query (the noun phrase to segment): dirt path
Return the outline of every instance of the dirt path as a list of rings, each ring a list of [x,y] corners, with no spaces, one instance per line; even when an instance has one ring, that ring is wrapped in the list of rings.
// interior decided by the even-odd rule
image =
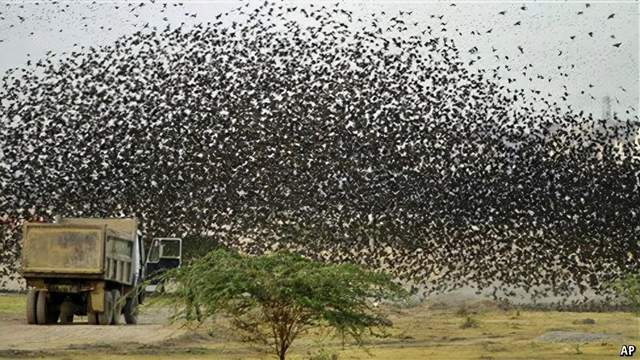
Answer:
[[[50,325],[42,326],[26,324],[24,318],[16,315],[0,314],[0,350],[50,350],[67,349],[71,347],[80,347],[84,345],[115,345],[125,343],[151,344],[176,338],[184,334],[185,330],[181,329],[177,326],[168,324],[167,319],[168,311],[153,309],[140,314],[139,325],[101,326],[88,325],[85,317],[79,317],[70,325]]]

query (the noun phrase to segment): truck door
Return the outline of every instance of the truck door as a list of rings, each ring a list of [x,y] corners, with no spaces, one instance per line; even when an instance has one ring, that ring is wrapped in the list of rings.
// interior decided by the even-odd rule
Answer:
[[[149,250],[148,257],[145,268],[146,275],[152,284],[157,282],[154,277],[170,269],[180,267],[181,261],[182,239],[178,238],[154,238],[151,246]]]

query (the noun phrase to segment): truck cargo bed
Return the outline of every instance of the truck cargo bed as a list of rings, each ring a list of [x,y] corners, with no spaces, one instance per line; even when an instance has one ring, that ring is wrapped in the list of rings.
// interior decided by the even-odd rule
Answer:
[[[86,278],[108,280],[129,285],[133,279],[132,269],[133,239],[126,234],[121,234],[109,229],[104,225],[26,223],[23,235],[22,266],[23,277],[28,278],[33,277]]]

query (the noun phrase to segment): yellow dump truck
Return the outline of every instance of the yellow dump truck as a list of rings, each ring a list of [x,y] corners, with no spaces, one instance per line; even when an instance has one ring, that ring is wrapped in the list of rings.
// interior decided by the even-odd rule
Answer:
[[[137,307],[141,300],[140,293],[137,289],[144,279],[144,249],[135,218],[117,219],[71,218],[58,218],[56,223],[26,223],[23,227],[22,272],[28,287],[26,316],[28,324],[49,324],[58,322],[65,323],[73,322],[74,315],[87,315],[89,324],[119,324],[123,314],[127,324],[137,324]]]

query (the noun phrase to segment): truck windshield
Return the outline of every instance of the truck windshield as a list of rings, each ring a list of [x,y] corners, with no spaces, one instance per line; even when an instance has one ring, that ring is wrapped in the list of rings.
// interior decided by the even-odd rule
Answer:
[[[162,252],[161,257],[164,258],[180,258],[180,241],[174,240],[166,240],[162,241]]]
[[[155,242],[154,242],[151,247],[149,254],[148,262],[155,263],[159,261],[160,257],[160,250],[159,243]]]

